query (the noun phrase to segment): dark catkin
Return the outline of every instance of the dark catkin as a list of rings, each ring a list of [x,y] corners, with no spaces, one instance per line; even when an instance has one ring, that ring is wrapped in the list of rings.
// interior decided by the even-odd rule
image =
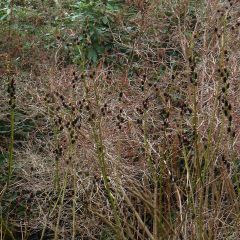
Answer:
[[[232,109],[232,107],[230,103],[228,106],[228,110],[231,111]]]
[[[137,124],[142,124],[142,119],[137,119]]]
[[[193,74],[194,79],[196,80],[198,76],[198,75],[195,71]]]
[[[81,116],[77,116],[74,120],[74,123],[73,121],[74,126],[79,122],[81,121]]]
[[[231,128],[230,125],[227,129],[227,132],[230,133],[231,132]]]
[[[148,108],[148,100],[147,99],[143,101],[143,107],[146,111]]]
[[[62,118],[60,116],[58,119],[58,124],[61,125],[62,123]]]
[[[63,107],[67,109],[69,109],[69,106],[65,103],[67,102],[62,102]]]
[[[74,106],[72,106],[72,112],[75,112],[76,111],[76,107]]]
[[[120,119],[120,123],[124,123],[124,118],[122,116]]]
[[[119,95],[119,101],[121,101],[123,96],[123,92],[120,92]]]
[[[62,102],[64,101],[64,97],[65,96],[61,95],[59,96]]]
[[[86,105],[85,107],[88,112],[90,109],[89,105]]]
[[[136,110],[140,113],[138,114],[143,115],[144,111],[140,108],[136,108]]]
[[[96,117],[95,113],[92,113],[91,116],[91,117],[93,121]]]
[[[68,130],[70,126],[70,122],[67,122],[65,125],[65,126]]]
[[[144,85],[141,86],[141,91],[144,92]]]
[[[101,108],[101,112],[104,117],[106,115],[105,110],[105,108]]]

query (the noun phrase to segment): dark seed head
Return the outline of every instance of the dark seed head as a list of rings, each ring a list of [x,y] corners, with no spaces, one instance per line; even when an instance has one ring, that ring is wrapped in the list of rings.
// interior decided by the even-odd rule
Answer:
[[[137,119],[137,124],[142,124],[142,120],[141,119]]]
[[[228,106],[228,110],[231,111],[232,109],[232,107],[230,103]]]

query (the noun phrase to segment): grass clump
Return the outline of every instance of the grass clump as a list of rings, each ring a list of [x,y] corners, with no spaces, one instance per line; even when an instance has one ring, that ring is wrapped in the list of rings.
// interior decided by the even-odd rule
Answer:
[[[148,2],[142,1],[129,1],[118,3],[111,1],[46,1],[46,6],[39,2],[25,1],[12,1],[12,14],[1,20],[1,27],[6,34],[0,36],[0,40],[5,46],[0,48],[0,58],[4,60],[0,67],[0,72],[5,84],[0,87],[0,140],[0,201],[1,239],[150,239],[154,240],[169,239],[237,239],[239,234],[239,106],[239,68],[238,13],[239,3],[235,1],[157,1]],[[34,31],[23,32],[23,28]]]

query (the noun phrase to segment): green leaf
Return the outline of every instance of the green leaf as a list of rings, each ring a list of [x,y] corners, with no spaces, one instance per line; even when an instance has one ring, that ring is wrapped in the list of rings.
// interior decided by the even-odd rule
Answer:
[[[103,16],[105,17],[102,17],[102,21],[104,24],[108,24],[109,21],[107,16]]]
[[[89,49],[88,50],[88,56],[87,54],[88,60],[89,60],[95,63],[96,61],[97,63],[97,60],[98,56],[96,51],[94,50],[96,49],[91,48]]]

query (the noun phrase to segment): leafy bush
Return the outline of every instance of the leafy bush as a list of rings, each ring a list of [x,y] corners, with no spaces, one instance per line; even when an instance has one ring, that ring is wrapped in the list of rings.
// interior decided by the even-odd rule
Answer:
[[[97,1],[87,0],[83,0],[73,5],[74,12],[70,16],[70,20],[73,22],[79,21],[81,28],[80,33],[76,41],[76,46],[74,47],[75,57],[74,61],[78,63],[84,59],[89,61],[95,64],[99,58],[107,51],[111,50],[113,46],[112,35],[112,31],[116,26],[116,22],[115,15],[119,12],[121,5],[118,1],[108,0],[110,1],[103,1],[99,0]]]

